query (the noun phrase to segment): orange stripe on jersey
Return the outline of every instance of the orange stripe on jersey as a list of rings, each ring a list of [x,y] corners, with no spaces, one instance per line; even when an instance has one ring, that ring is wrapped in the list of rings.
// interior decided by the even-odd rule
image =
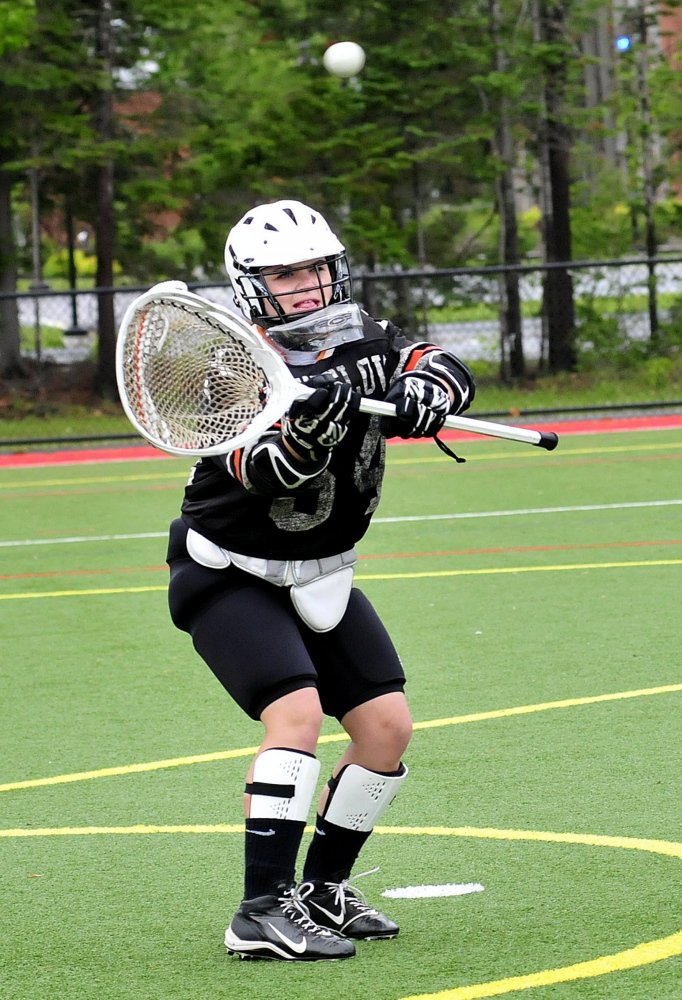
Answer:
[[[425,348],[413,351],[405,367],[404,371],[407,372],[414,370],[423,356],[429,353],[440,350],[436,346],[432,345]]]
[[[243,478],[241,472],[241,460],[243,453],[243,449],[237,449],[231,454],[230,459],[233,473],[239,482],[243,485]]]

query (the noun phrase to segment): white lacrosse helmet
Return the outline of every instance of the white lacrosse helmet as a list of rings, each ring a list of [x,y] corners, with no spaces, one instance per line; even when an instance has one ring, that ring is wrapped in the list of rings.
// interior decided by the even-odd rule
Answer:
[[[248,320],[268,328],[276,340],[276,326],[286,324],[291,319],[301,320],[301,314],[286,314],[269,289],[263,274],[263,268],[294,265],[320,258],[329,266],[330,279],[324,281],[318,277],[326,308],[332,305],[352,302],[352,292],[348,261],[344,246],[335,235],[322,215],[298,201],[283,200],[272,204],[258,206],[246,213],[228,234],[225,250],[226,269],[234,290],[235,303]],[[269,302],[277,315],[266,314],[265,301]],[[319,316],[323,309],[311,310],[311,315]]]

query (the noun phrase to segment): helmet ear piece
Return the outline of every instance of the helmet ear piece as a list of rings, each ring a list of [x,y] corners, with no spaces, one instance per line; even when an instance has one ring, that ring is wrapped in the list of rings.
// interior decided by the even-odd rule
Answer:
[[[270,292],[266,283],[259,272],[254,272],[247,275],[241,276],[238,280],[247,304],[248,313],[247,318],[257,322],[265,313],[265,302],[269,301],[277,308],[276,301]]]
[[[331,303],[352,302],[353,298],[352,281],[346,253],[328,261],[328,264],[332,273],[333,291],[332,289]]]

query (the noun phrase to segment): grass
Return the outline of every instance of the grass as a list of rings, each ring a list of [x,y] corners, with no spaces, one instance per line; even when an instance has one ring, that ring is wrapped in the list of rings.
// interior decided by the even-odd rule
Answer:
[[[63,334],[64,331],[60,328],[41,324],[40,332],[41,334],[41,348],[59,348],[64,347]],[[35,329],[31,326],[21,326],[20,333],[22,350],[35,351]]]
[[[60,437],[134,433],[132,427],[118,404],[99,401],[90,405],[78,404],[61,404],[44,400],[20,399],[8,400],[4,408],[0,399],[0,439],[26,439],[50,437]]]
[[[609,404],[620,404],[682,399],[682,360],[659,359],[655,358],[634,368],[622,370],[614,366],[605,365],[589,370],[553,376],[538,375],[529,377],[512,386],[501,384],[497,378],[496,366],[483,362],[476,362],[472,365],[478,388],[472,415],[479,411],[509,411],[566,406],[571,407]]]
[[[470,305],[449,305],[431,308],[428,313],[429,323],[447,323],[498,320],[500,314],[496,304],[477,303]],[[620,297],[612,296],[576,297],[576,305],[583,301],[588,303],[600,316],[646,313],[648,309],[648,297],[644,295],[624,295]],[[541,300],[527,300],[522,302],[522,315],[527,318],[536,317],[541,314]],[[662,293],[657,296],[658,309],[668,310],[680,300],[676,293]]]
[[[442,722],[417,731],[406,758],[412,774],[383,822],[387,828],[474,828],[468,835],[385,832],[371,837],[358,864],[361,871],[379,864],[382,871],[363,880],[368,897],[402,924],[397,941],[361,945],[357,959],[331,967],[241,963],[225,957],[220,936],[240,895],[241,835],[234,833],[99,834],[0,838],[0,993],[15,1000],[167,1000],[186,997],[195,1000],[321,1000],[332,992],[352,1000],[400,1000],[587,962],[675,934],[682,928],[682,859],[619,847],[476,836],[476,829],[540,831],[680,841],[680,691],[466,722],[472,713],[679,684],[678,597],[682,553],[677,505],[428,520],[429,515],[679,500],[682,431],[565,437],[553,454],[500,441],[463,443],[468,465],[460,468],[428,445],[392,446],[379,518],[419,517],[409,522],[376,520],[360,547],[359,581],[389,627],[404,660],[415,720]],[[3,616],[1,783],[254,746],[259,728],[237,711],[166,614],[165,584],[163,536],[4,547],[0,610]],[[0,471],[1,541],[162,533],[178,508],[188,464],[167,460]],[[246,757],[0,792],[0,831],[144,825],[238,824]],[[532,1000],[679,1000],[680,956],[639,967],[527,990]],[[385,887],[479,881],[485,892],[445,899],[382,900]],[[319,747],[324,773],[328,773],[340,747],[327,743]],[[38,598],[41,593],[63,591],[76,595]]]
[[[68,278],[56,276],[49,279],[49,289],[43,289],[46,291],[50,289],[56,291],[68,291],[70,287]],[[88,290],[95,287],[95,282],[94,277],[86,276],[88,277],[78,276],[77,289],[80,291],[84,289]],[[17,280],[17,291],[22,293],[32,291],[33,278],[25,277]]]

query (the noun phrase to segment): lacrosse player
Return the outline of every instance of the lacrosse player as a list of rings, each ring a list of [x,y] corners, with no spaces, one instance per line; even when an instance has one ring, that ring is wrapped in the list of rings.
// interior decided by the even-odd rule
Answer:
[[[467,409],[474,394],[473,376],[459,359],[428,343],[410,343],[389,321],[375,321],[353,302],[346,250],[319,213],[296,201],[282,201],[250,210],[228,234],[225,257],[237,307],[276,346],[293,375],[316,390],[307,399],[294,401],[280,422],[252,444],[220,458],[200,458],[191,473],[179,519],[172,523],[169,549],[171,614],[176,625],[191,634],[195,648],[238,705],[264,728],[263,740],[246,778],[245,896],[225,934],[227,950],[244,958],[303,960],[351,958],[356,940],[394,938],[400,929],[390,918],[370,906],[349,879],[360,850],[408,775],[402,757],[412,734],[401,662],[385,629],[364,593],[352,587],[356,544],[367,529],[380,498],[386,437],[435,437],[447,416]],[[351,739],[321,794],[313,836],[296,883],[296,860],[321,767],[315,753],[323,715],[336,717]],[[396,417],[373,417],[357,412],[360,396],[389,400],[396,405]]]

